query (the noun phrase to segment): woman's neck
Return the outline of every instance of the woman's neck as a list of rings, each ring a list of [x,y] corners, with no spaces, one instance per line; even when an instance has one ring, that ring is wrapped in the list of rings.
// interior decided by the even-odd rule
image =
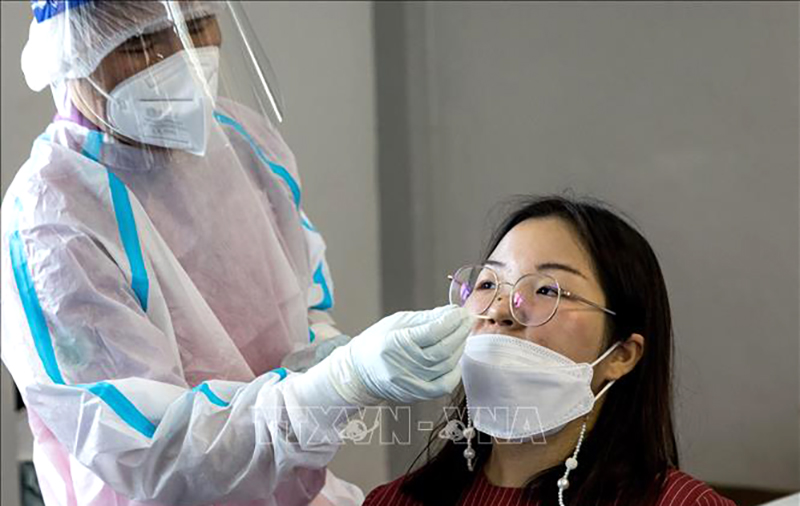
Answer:
[[[563,464],[566,459],[571,456],[577,444],[584,418],[583,417],[570,423],[560,431],[541,440],[529,441],[518,443],[494,440],[490,456],[483,470],[489,482],[494,485],[504,487],[521,488],[534,476],[548,469]],[[587,435],[594,423],[595,417],[593,412],[587,421]]]

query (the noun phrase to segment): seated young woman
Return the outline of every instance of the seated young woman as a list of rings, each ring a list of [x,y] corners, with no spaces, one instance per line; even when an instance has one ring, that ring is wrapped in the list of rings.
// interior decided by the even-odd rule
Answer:
[[[432,435],[423,467],[370,492],[364,506],[456,506],[553,505],[568,506],[730,506],[734,504],[702,482],[680,471],[672,411],[672,327],[667,290],[657,258],[646,239],[631,225],[602,204],[559,197],[531,198],[509,215],[496,232],[482,264],[461,268],[451,278],[450,299],[478,316],[462,357],[462,387],[457,392],[444,431]]]

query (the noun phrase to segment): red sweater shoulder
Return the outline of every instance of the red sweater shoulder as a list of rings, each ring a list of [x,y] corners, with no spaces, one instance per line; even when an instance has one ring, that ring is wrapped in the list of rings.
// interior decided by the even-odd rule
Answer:
[[[707,484],[677,469],[670,470],[666,480],[659,500],[656,506],[736,506],[734,502],[717,493]]]
[[[403,482],[403,477],[402,477],[376,488],[368,494],[361,506],[420,506],[421,504],[400,490]]]

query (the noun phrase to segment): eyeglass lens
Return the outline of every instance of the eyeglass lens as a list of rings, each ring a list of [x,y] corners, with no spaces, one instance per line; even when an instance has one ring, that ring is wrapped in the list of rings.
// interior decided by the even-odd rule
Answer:
[[[559,300],[559,290],[557,281],[550,276],[538,274],[529,274],[517,281],[510,294],[510,309],[513,316],[520,324],[528,326],[541,325],[550,319],[556,311]],[[471,314],[480,315],[489,309],[497,297],[500,285],[496,272],[484,266],[468,266],[462,268],[452,277],[449,294],[451,303],[466,308]]]

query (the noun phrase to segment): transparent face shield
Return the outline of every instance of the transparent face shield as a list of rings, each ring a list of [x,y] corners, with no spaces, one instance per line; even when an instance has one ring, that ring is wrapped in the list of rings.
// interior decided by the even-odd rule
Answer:
[[[277,126],[284,120],[283,105],[273,70],[240,3],[228,1],[100,1],[67,12],[65,41],[75,49],[85,48],[86,61],[76,63],[95,67],[85,77],[65,79],[60,93],[65,101],[102,130],[121,142],[146,149],[184,151],[200,156],[204,155],[219,111],[244,108]],[[109,38],[113,44],[96,64],[91,61],[93,51],[102,51]]]

